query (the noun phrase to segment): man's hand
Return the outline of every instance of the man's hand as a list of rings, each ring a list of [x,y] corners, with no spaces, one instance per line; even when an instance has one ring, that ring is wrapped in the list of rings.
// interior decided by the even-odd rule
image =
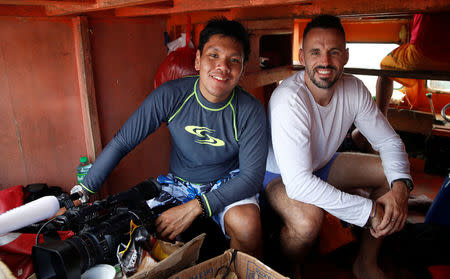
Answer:
[[[70,194],[78,193],[80,196],[79,200],[83,203],[89,202],[90,196],[89,198],[89,194],[85,191],[81,185],[76,185],[71,189]]]
[[[380,236],[383,236],[391,234],[400,230],[405,226],[406,220],[408,216],[408,206],[409,190],[403,181],[396,181],[393,185],[392,189],[387,193],[378,199],[376,203],[382,204],[384,208],[384,215],[382,220],[380,224],[374,228]]]
[[[156,228],[156,232],[160,238],[165,239],[172,241],[181,233],[186,230],[199,215],[201,215],[202,211],[201,207],[197,200],[194,199],[186,203],[169,209],[164,212],[156,219],[155,224]]]
[[[378,238],[383,236],[385,235],[380,234],[375,228],[379,226],[379,225],[382,221],[384,214],[384,210],[382,206],[378,203],[375,203],[376,208],[375,209],[375,213],[374,217],[369,217],[370,227],[370,233],[371,233],[373,237]]]

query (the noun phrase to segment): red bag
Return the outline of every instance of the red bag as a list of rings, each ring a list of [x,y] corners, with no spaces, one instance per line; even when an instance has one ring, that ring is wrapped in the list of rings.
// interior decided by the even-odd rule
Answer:
[[[154,82],[154,87],[155,89],[165,82],[176,79],[186,76],[192,75],[196,75],[198,73],[195,69],[195,57],[196,53],[195,50],[187,46],[177,49],[169,54],[158,68]]]
[[[1,191],[0,192],[0,214],[5,212],[11,209],[19,206],[23,204],[24,197],[23,186],[21,185],[16,185],[18,186],[13,186],[8,188]]]
[[[190,18],[188,17],[187,31],[186,38],[186,46],[178,48],[170,53],[161,64],[158,68],[155,78],[154,83],[154,89],[155,89],[165,82],[176,79],[186,76],[191,75],[196,75],[195,64],[196,50],[189,47],[190,31]]]
[[[14,233],[7,233],[0,236],[0,258],[16,277],[20,279],[25,279],[32,275],[34,271],[31,256],[31,249],[35,244],[36,234]],[[24,194],[23,191],[23,186],[19,185],[0,191],[0,213],[2,213],[16,207],[23,205]],[[66,239],[74,235],[72,231],[62,231],[58,233],[61,239]],[[40,234],[40,242],[43,242],[43,236]]]

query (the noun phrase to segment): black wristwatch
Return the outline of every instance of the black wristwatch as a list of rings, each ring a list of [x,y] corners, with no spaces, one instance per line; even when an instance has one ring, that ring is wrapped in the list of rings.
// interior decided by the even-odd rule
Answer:
[[[391,189],[392,187],[394,183],[394,182],[399,181],[403,181],[408,189],[411,191],[414,189],[414,185],[411,179],[405,178],[400,178],[402,179],[397,179],[392,181],[391,185]]]

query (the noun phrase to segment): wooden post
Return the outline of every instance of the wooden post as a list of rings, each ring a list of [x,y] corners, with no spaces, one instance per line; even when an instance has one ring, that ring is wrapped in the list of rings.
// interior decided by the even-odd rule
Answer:
[[[87,153],[89,159],[92,163],[100,153],[102,148],[101,141],[98,114],[96,105],[95,90],[93,78],[92,64],[87,17],[73,17],[75,51],[79,88],[80,98],[85,140]]]
[[[292,61],[293,65],[300,65],[299,56],[300,35],[300,25],[298,21],[294,21],[293,31],[292,38]]]
[[[89,36],[88,19],[84,16],[79,16],[72,19],[73,24],[75,51],[77,70],[79,85],[79,90],[85,140],[87,153],[90,162],[94,162],[97,157],[100,153],[102,149],[100,128],[99,127],[98,112],[96,104],[95,90],[93,76],[91,50]],[[99,193],[95,196],[94,200],[108,196],[109,193],[108,188],[105,182]]]

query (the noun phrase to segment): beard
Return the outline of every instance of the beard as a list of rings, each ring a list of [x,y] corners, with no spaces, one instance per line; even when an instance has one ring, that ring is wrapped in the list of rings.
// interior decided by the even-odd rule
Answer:
[[[336,75],[334,79],[324,78],[326,79],[316,79],[313,74],[313,73],[310,68],[306,65],[305,64],[305,69],[309,77],[313,84],[322,89],[328,89],[332,87],[339,79],[342,73],[342,69],[341,71],[337,71],[338,70],[334,67],[329,65],[330,66],[318,66],[313,69],[314,73],[317,69],[331,69],[337,72],[336,73]]]

